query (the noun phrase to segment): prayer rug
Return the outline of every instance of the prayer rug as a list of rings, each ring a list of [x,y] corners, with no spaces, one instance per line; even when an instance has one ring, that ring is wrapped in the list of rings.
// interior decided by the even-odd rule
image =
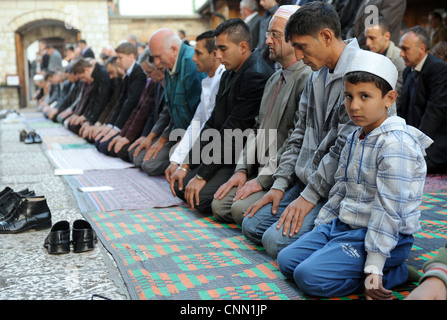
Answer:
[[[239,225],[220,223],[210,216],[206,216],[182,206],[161,209],[149,208],[137,210],[117,210],[106,212],[84,212],[83,214],[97,232],[99,238],[115,259],[132,299],[183,299],[198,300],[229,299],[251,300],[256,299],[267,300],[271,299],[286,300],[316,300],[303,294],[292,281],[286,279],[279,271],[275,260],[269,257],[262,247],[256,246],[242,236]],[[421,230],[415,236],[415,242],[407,262],[422,273],[422,265],[434,257],[447,240],[447,193],[426,193],[421,206]],[[417,283],[410,283],[394,289],[394,299],[403,299],[414,289]],[[365,299],[360,293],[343,297],[334,297],[327,300],[342,300]]]
[[[64,177],[72,189],[81,212],[94,211],[109,211],[122,209],[126,210],[133,209],[141,209],[151,207],[166,207],[185,204],[178,198],[173,196],[170,190],[169,185],[164,176],[156,177],[149,176],[137,168],[130,168],[121,170],[94,170],[86,172],[82,175],[68,175]],[[95,192],[82,192],[77,188],[84,187],[96,187],[98,186],[110,186],[114,190]]]
[[[43,136],[43,148],[54,166],[59,169],[84,169],[84,175],[64,176],[73,191],[83,216],[91,223],[101,241],[114,258],[127,286],[131,299],[172,300],[232,300],[315,300],[304,295],[292,281],[286,279],[279,271],[275,260],[269,257],[262,247],[256,246],[242,236],[239,225],[220,223],[213,218],[189,209],[171,195],[168,184],[163,177],[150,177],[120,159],[109,157],[101,154],[91,145],[64,131],[62,125],[53,124],[50,120],[44,119],[40,113],[24,114],[26,127],[36,128]],[[415,242],[407,262],[421,273],[423,264],[434,257],[447,241],[447,175],[427,175],[425,193],[421,207],[421,229],[415,236]],[[404,299],[418,283],[412,283],[394,289],[394,299]],[[111,186],[114,190],[89,193],[79,192],[79,186]],[[362,295],[353,294],[345,297],[333,297],[328,300],[342,300],[363,299]]]
[[[424,188],[426,192],[437,191],[443,190],[447,190],[447,174],[428,174],[426,178],[425,188]]]
[[[94,148],[76,148],[74,149],[59,150],[55,149],[44,150],[50,160],[57,169],[72,169],[93,170],[99,170],[122,169],[133,167],[133,164],[127,162],[119,158],[110,157],[99,152]]]
[[[213,217],[206,216],[182,206],[161,209],[119,210],[108,212],[91,212],[83,214],[97,232],[98,236],[115,259],[129,292],[131,299],[196,300],[229,299],[244,300],[280,300],[301,299],[299,291],[293,283],[284,279],[277,267],[276,262],[267,255],[262,247],[255,246],[243,237],[238,225],[218,223]]]
[[[79,137],[60,124],[55,124],[54,126],[50,126],[39,128],[38,131],[39,134],[42,138],[60,136],[70,136],[77,137],[85,142],[85,140]]]
[[[415,241],[410,255],[408,264],[417,268],[422,274],[422,267],[425,262],[433,258],[438,252],[439,248],[443,247],[447,242],[447,190],[443,192],[431,192],[424,194],[423,201],[420,207],[421,211],[420,223],[421,227],[420,231],[414,235]]]

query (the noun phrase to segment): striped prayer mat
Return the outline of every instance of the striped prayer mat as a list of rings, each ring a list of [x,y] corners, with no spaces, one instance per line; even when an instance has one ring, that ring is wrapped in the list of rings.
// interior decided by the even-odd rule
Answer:
[[[100,239],[113,256],[126,283],[132,299],[167,299],[180,300],[184,299],[199,300],[219,299],[314,300],[301,292],[292,281],[286,280],[279,271],[276,262],[267,255],[262,247],[255,246],[241,235],[241,231],[238,225],[220,223],[212,217],[203,215],[182,206],[159,209],[150,208],[137,210],[116,210],[108,212],[84,212],[83,214],[96,230]],[[422,272],[422,264],[434,257],[447,240],[447,193],[426,193],[422,204],[421,229],[415,236],[415,243],[407,263]],[[407,284],[394,290],[394,299],[404,299],[417,284]],[[355,294],[345,297],[334,297],[329,300],[342,300],[363,299],[362,295]]]
[[[241,235],[240,226],[220,223],[213,218],[188,209],[171,196],[168,185],[162,177],[150,177],[120,160],[102,155],[86,143],[73,140],[56,126],[34,114],[28,114],[24,116],[29,125],[42,130],[49,143],[42,145],[55,168],[88,170],[82,175],[64,177],[72,189],[82,213],[96,231],[100,240],[115,259],[132,299],[171,300],[215,300],[220,299],[255,300],[312,300],[300,291],[293,282],[285,279],[279,271],[276,262],[267,255],[262,247],[255,246]],[[434,257],[447,240],[447,175],[429,175],[426,180],[426,191],[421,208],[421,229],[415,236],[415,242],[407,263],[422,272],[422,265]],[[78,187],[110,185],[114,190],[92,193],[80,193]],[[394,289],[394,298],[404,299],[417,284],[410,284]],[[362,295],[354,294],[346,297],[334,297],[330,300],[363,299]]]
[[[169,188],[169,184],[163,176],[157,177],[150,176],[136,168],[130,168],[118,170],[96,170],[86,171],[83,175],[63,176],[72,189],[81,212],[96,211],[102,211],[142,209],[152,207],[166,207],[180,205],[185,203],[178,198],[173,196]],[[86,187],[96,187],[99,186],[109,186],[114,190],[94,192],[82,192],[77,188]]]
[[[110,157],[99,152],[94,148],[71,148],[67,149],[61,148],[53,148],[45,151],[49,159],[57,169],[71,169],[94,170],[126,169],[127,168],[133,167],[133,164],[127,162],[119,158]]]
[[[299,291],[293,283],[284,279],[273,260],[266,254],[262,247],[255,246],[242,236],[238,225],[217,223],[214,218],[206,216],[181,206],[162,209],[118,210],[110,212],[90,212],[84,215],[94,227],[100,239],[115,258],[132,299],[201,300],[219,299],[278,300],[301,299]]]

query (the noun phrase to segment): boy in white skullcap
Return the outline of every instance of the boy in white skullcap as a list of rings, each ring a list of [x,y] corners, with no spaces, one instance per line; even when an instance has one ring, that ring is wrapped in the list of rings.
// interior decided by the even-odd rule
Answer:
[[[388,111],[397,97],[395,89],[398,71],[392,62],[382,55],[361,49],[354,57],[344,79],[345,106],[350,117],[359,128],[350,134],[340,156],[339,165],[335,175],[335,184],[331,189],[328,201],[321,209],[315,222],[315,228],[281,251],[278,256],[278,264],[281,271],[287,278],[293,278],[299,287],[308,295],[324,297],[344,296],[364,291],[366,299],[392,299],[391,289],[406,282],[417,279],[418,273],[405,263],[413,244],[413,234],[419,231],[419,206],[421,202],[426,175],[425,150],[433,141],[416,128],[406,125],[405,120],[397,116],[389,116]]]

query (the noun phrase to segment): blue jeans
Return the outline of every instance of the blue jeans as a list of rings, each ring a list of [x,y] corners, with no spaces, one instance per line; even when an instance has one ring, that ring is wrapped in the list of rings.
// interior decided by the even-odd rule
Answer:
[[[350,294],[362,292],[364,288],[365,274],[363,270],[367,254],[364,248],[366,228],[353,229],[336,218],[331,223],[320,225],[280,252],[278,256],[278,265],[281,272],[288,278],[293,278],[300,289],[309,295],[320,297],[330,297],[345,296]],[[391,257],[386,260],[383,270],[382,285],[388,290],[405,283],[408,277],[408,270],[405,262],[411,250],[414,240],[412,235],[404,235],[400,234],[398,245],[391,251]]]
[[[265,250],[271,257],[276,258],[279,252],[288,245],[296,241],[299,237],[313,229],[315,220],[321,208],[327,200],[320,200],[317,204],[307,215],[304,219],[302,226],[299,232],[295,234],[291,237],[287,234],[285,237],[283,234],[283,228],[277,229],[277,223],[282,213],[290,203],[299,197],[301,192],[304,188],[303,184],[298,184],[286,191],[284,196],[279,205],[277,215],[272,215],[272,203],[267,204],[258,210],[253,217],[249,218],[247,215],[242,222],[242,232],[245,237],[256,244],[264,246]]]

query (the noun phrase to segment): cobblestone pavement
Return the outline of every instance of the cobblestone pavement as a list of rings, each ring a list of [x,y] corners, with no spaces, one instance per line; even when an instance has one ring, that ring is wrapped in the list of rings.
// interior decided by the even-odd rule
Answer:
[[[0,234],[0,300],[90,300],[95,294],[114,300],[128,300],[127,291],[112,257],[99,241],[94,251],[79,254],[71,252],[61,255],[50,255],[43,246],[44,240],[51,229],[47,229],[39,231],[32,230],[17,234]],[[22,121],[13,117],[8,117],[0,121],[0,191],[8,186],[17,191],[27,188],[34,190],[36,194],[45,196],[52,215],[52,224],[62,220],[67,220],[71,223],[78,219],[83,219],[70,188],[62,176],[54,176],[54,169],[44,153],[40,144],[25,144],[19,140],[19,132],[25,128]],[[22,109],[22,113],[35,110]]]

